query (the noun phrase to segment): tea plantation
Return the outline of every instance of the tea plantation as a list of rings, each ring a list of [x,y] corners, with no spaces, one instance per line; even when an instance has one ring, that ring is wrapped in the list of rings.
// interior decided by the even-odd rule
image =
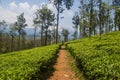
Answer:
[[[55,62],[56,58],[56,54],[59,46],[57,45],[53,45],[49,46],[43,47],[31,49],[30,50],[26,50],[15,52],[14,52],[3,54],[0,55],[0,80],[31,80],[34,75],[34,80],[35,80],[36,75],[38,75],[41,71],[43,69],[47,69],[49,67],[53,66],[52,64]],[[40,75],[42,76],[42,72]],[[37,74],[35,73],[40,72]]]
[[[76,65],[82,70],[84,74],[88,79],[89,80],[120,80],[120,33],[119,31],[117,32],[110,33],[108,34],[104,34],[103,33],[102,38],[100,41],[99,36],[92,37],[91,39],[88,38],[80,39],[73,41],[67,43],[67,47],[71,54],[73,56],[77,63]]]

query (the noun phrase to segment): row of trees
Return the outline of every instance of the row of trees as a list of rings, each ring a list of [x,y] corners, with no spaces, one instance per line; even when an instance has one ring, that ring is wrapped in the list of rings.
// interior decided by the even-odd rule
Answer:
[[[78,29],[79,31],[79,37],[87,37],[87,35],[90,39],[91,35],[94,35],[99,34],[100,36],[100,40],[101,38],[101,34],[106,33],[106,34],[112,31],[120,30],[120,14],[119,16],[120,11],[119,4],[120,6],[120,1],[118,0],[113,0],[111,4],[111,1],[109,0],[106,1],[102,0],[80,0],[79,12],[75,12],[75,14],[72,19],[73,21],[74,26],[73,27],[75,30],[74,34],[72,35],[74,35],[74,39],[78,38]]]
[[[14,23],[9,24],[3,20],[4,21],[0,21],[0,51],[1,53],[5,52],[9,52],[18,50],[32,48],[32,44],[33,44],[31,41],[26,39],[26,34],[27,36],[25,29],[26,25],[27,27],[26,20],[24,17],[24,13],[20,14],[22,15],[17,16],[17,21]]]
[[[34,36],[33,40],[26,39],[26,36],[27,34],[25,30],[26,25],[27,27],[26,20],[24,17],[24,13],[20,14],[22,15],[17,16],[17,21],[14,23],[9,25],[4,21],[0,21],[0,52],[6,52],[24,49],[26,49],[39,46],[43,46],[55,43],[58,43],[60,39],[60,35],[58,31],[60,13],[61,13],[66,9],[64,8],[69,9],[72,7],[73,3],[74,0],[48,0],[55,5],[57,12],[57,14],[56,14],[47,7],[47,5],[43,5],[41,9],[37,9],[35,13],[35,16],[33,20],[34,32]],[[101,34],[100,35],[100,37],[102,33],[106,33],[106,34],[114,30],[120,30],[120,14],[119,16],[120,10],[118,6],[120,2],[118,1],[120,0],[113,0],[113,1],[112,5],[109,1],[97,0],[80,0],[79,12],[75,12],[75,14],[72,19],[73,21],[74,26],[73,27],[75,30],[74,35],[73,33],[74,39],[75,39],[88,36],[90,39],[91,35]],[[62,30],[62,34],[64,37],[64,41],[67,41],[68,39],[69,32],[68,30],[63,28]],[[40,38],[36,37],[37,31],[39,27],[40,33]],[[5,31],[5,26],[9,26],[10,27],[9,31]],[[9,44],[10,42],[10,45],[6,45]],[[101,37],[100,38],[101,40]]]
[[[35,39],[36,29],[38,27],[40,27],[41,33],[41,44],[42,46],[43,39],[43,35],[45,35],[45,45],[47,45],[48,40],[47,42],[48,37],[50,40],[48,41],[54,40],[51,42],[55,43],[54,42],[57,44],[58,43],[60,39],[60,35],[58,30],[59,24],[59,17],[60,13],[63,13],[65,9],[66,7],[66,9],[70,9],[72,7],[74,0],[49,0],[53,5],[54,3],[55,8],[56,6],[57,13],[56,15],[50,10],[45,6],[47,5],[43,5],[42,9],[37,10],[35,19],[34,20],[34,25],[38,25],[36,26],[35,27],[34,41],[35,43]],[[63,29],[62,32],[63,36],[64,36],[64,40],[66,41],[66,37],[64,35],[66,35],[66,33],[68,37],[69,31],[65,29]],[[67,31],[68,33],[65,32],[64,34],[64,31]],[[49,35],[48,33],[49,31]],[[63,6],[64,5],[66,6]]]
[[[27,27],[26,20],[24,17],[24,13],[23,13],[18,16],[17,17],[17,21],[15,23],[9,24],[8,24],[4,21],[0,21],[0,51],[1,53],[6,52],[14,51],[24,49],[26,49],[39,46],[43,46],[55,43],[58,43],[60,39],[60,35],[58,31],[59,21],[59,14],[63,12],[64,10],[65,9],[61,6],[64,5],[68,10],[72,6],[73,0],[51,0],[50,2],[54,4],[56,6],[57,14],[56,16],[50,9],[47,9],[49,8],[45,5],[43,5],[41,9],[39,9],[35,12],[35,16],[33,20],[34,32],[34,39],[32,40],[27,39],[26,36],[27,34],[25,30],[26,25]],[[68,30],[63,29],[63,33],[62,31],[63,37],[65,34],[65,41],[67,40],[66,37],[66,32],[67,30],[67,35],[69,34]],[[40,33],[40,39],[36,38],[36,32],[39,27]],[[5,27],[10,29],[6,29],[5,31]],[[39,42],[40,44],[37,43]],[[10,31],[7,31],[8,30]],[[7,45],[8,44],[10,45]]]

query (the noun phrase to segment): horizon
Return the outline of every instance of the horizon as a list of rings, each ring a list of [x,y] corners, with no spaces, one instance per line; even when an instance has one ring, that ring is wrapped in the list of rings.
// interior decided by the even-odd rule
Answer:
[[[19,16],[23,11],[24,13],[24,17],[25,15],[26,23],[29,25],[25,28],[34,28],[33,26],[33,22],[34,14],[37,9],[42,8],[40,7],[44,4],[47,4],[48,8],[52,10],[55,14],[56,13],[56,9],[54,8],[53,4],[48,1],[50,0],[37,0],[33,1],[29,0],[3,0],[2,2],[1,0],[0,11],[1,13],[0,14],[1,18],[0,16],[0,20],[4,20],[8,23],[10,24],[15,22],[17,20],[17,16]],[[75,0],[75,1],[71,9],[70,10],[66,10],[62,13],[60,15],[59,27],[59,31],[63,30],[61,29],[64,28],[69,30],[69,32],[73,32],[75,30],[71,27],[73,26],[72,22],[72,18],[74,14],[75,11],[78,11],[79,0]],[[64,17],[62,20],[61,17]]]

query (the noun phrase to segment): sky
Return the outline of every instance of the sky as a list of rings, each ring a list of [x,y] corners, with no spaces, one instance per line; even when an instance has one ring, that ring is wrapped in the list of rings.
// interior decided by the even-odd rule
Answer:
[[[4,20],[9,23],[15,23],[13,22],[17,21],[17,16],[18,16],[23,12],[24,12],[24,16],[26,19],[26,23],[29,25],[26,27],[30,28],[33,28],[33,22],[34,14],[37,9],[41,8],[41,5],[46,4],[47,4],[49,9],[54,10],[52,11],[56,12],[55,6],[53,4],[49,3],[49,0],[1,0],[0,3],[0,20]],[[60,17],[64,16],[64,18],[62,19],[60,19],[59,31],[60,30],[63,28],[66,28],[67,29],[71,32],[72,31],[73,33],[73,29],[72,26],[73,26],[72,22],[72,18],[74,14],[75,11],[78,11],[79,0],[73,0],[75,1],[73,7],[72,6],[71,10],[65,10],[61,15],[60,13]]]

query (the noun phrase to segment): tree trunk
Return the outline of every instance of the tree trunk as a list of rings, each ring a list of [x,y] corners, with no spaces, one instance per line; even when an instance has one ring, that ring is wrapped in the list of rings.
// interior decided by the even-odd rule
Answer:
[[[93,14],[93,0],[91,0],[90,3],[91,7],[90,12],[90,21],[89,34],[89,38],[91,38],[92,28],[93,26],[92,24],[93,20],[92,22],[93,18],[92,20],[93,16],[92,18]]]
[[[42,22],[41,31],[41,40],[40,38],[41,42],[41,46],[43,46],[43,42],[44,44],[43,39],[43,24]]]
[[[60,7],[59,0],[56,1],[58,1],[57,14],[57,20],[56,33],[56,45],[58,42],[58,32],[59,20],[59,15]]]
[[[84,25],[83,28],[83,32],[82,37],[85,37],[86,36],[85,27]]]
[[[110,22],[110,17],[109,13],[110,15],[109,4],[109,0],[108,2],[108,14],[107,25],[107,33],[111,32],[110,31],[110,24],[109,26]]]
[[[34,33],[34,48],[36,45],[36,28],[35,26]]]
[[[102,25],[101,23],[102,19],[101,14],[101,10],[102,0],[100,0],[99,11],[99,17],[100,21],[99,28],[100,40],[101,38],[102,31],[101,33],[102,30],[101,24]]]
[[[79,38],[83,37],[82,36],[82,26],[80,26],[79,31]]]
[[[11,52],[15,50],[14,49],[13,45],[14,43],[13,44],[14,40],[14,36],[11,36]]]
[[[96,34],[96,30],[94,26],[94,37]]]
[[[45,35],[45,45],[47,45],[47,32],[48,32],[46,28]]]
[[[25,35],[22,35],[22,48],[20,49],[25,49],[26,48],[25,45],[25,40],[26,42],[25,37]]]
[[[76,24],[76,40],[78,37],[78,28]]]
[[[118,26],[118,30],[120,31],[120,26]]]
[[[115,17],[114,21],[115,31],[117,30],[116,25],[117,27],[117,19],[116,21],[117,17],[117,11],[115,9]]]
[[[2,43],[2,32],[0,32],[0,51],[1,53]]]
[[[18,50],[20,50],[20,30],[18,30],[19,35],[18,42]]]

